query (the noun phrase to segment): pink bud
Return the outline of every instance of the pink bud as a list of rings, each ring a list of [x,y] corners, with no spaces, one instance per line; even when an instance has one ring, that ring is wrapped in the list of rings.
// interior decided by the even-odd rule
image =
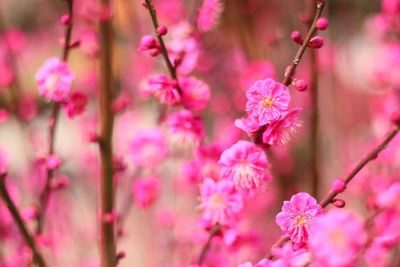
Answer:
[[[50,170],[54,170],[58,168],[61,164],[61,162],[60,158],[56,155],[50,155],[47,159],[47,168]]]
[[[65,175],[60,175],[62,176],[55,177],[55,178],[51,180],[50,187],[53,189],[61,189],[66,188],[69,184],[69,177]]]
[[[2,108],[0,108],[0,123],[2,123],[6,122],[9,118],[9,114],[7,110]]]
[[[125,258],[126,254],[124,251],[121,251],[117,253],[116,257],[117,261],[119,261],[124,258]]]
[[[150,56],[154,57],[158,56],[161,52],[162,51],[158,48],[156,48],[149,50],[149,52]]]
[[[344,181],[345,180],[339,179],[335,179],[332,183],[331,187],[333,191],[333,192],[337,193],[341,193],[342,192],[346,189],[346,185]]]
[[[328,19],[322,17],[318,19],[316,23],[316,28],[322,31],[328,28],[329,24]]]
[[[156,32],[160,35],[163,36],[167,34],[168,32],[168,30],[166,26],[162,25],[161,25],[157,28]]]
[[[334,199],[332,202],[332,204],[338,208],[344,208],[346,204],[344,200],[340,199]]]
[[[324,43],[324,40],[322,36],[317,35],[312,38],[311,39],[308,45],[310,48],[314,48],[317,49],[322,47]]]
[[[71,23],[71,19],[70,19],[69,15],[65,14],[63,15],[62,15],[60,19],[60,23],[65,26],[69,25]]]
[[[117,216],[115,212],[111,212],[111,213],[104,214],[103,217],[103,221],[107,223],[115,223],[117,220]]]
[[[38,211],[37,208],[31,207],[26,207],[28,208],[24,208],[21,213],[22,217],[25,221],[30,221],[28,220],[36,219],[38,215]]]
[[[394,112],[391,116],[391,122],[394,124],[398,127],[400,127],[400,111],[398,111]]]
[[[69,47],[72,48],[76,48],[80,46],[81,42],[80,40],[76,40],[72,42]]]
[[[139,50],[142,51],[148,50],[154,48],[158,46],[158,44],[156,38],[152,35],[146,35],[141,38],[140,43]]]
[[[94,132],[89,132],[87,135],[87,140],[92,143],[94,143],[99,142],[99,138],[98,134],[97,134]]]
[[[297,79],[293,79],[291,83],[292,86],[297,90],[301,92],[306,91],[308,88],[308,84],[305,80]]]
[[[291,37],[293,41],[300,45],[302,45],[304,40],[299,31],[294,31],[291,33]]]

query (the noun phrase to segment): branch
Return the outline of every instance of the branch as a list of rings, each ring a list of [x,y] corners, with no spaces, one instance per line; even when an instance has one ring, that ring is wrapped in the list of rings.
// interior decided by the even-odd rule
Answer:
[[[36,233],[42,233],[43,231],[45,215],[50,197],[52,190],[50,185],[51,181],[54,176],[54,170],[47,170],[45,187],[39,197],[40,205],[38,210],[37,225]],[[60,106],[57,102],[53,106],[51,115],[49,119],[49,127],[48,131],[49,141],[48,140],[49,145],[48,156],[54,154],[55,137],[56,137],[55,133],[59,115]],[[66,27],[65,32],[64,45],[62,53],[62,60],[67,62],[68,58],[69,52],[71,48],[71,39],[73,24],[73,0],[67,0],[68,10],[68,15],[70,19],[70,23]]]
[[[17,227],[22,235],[24,240],[31,250],[33,255],[34,260],[39,267],[47,267],[43,257],[41,253],[38,249],[35,239],[33,238],[23,220],[17,207],[13,201],[8,191],[5,183],[6,173],[0,174],[0,194],[15,222]]]
[[[389,132],[384,140],[363,157],[359,162],[347,176],[344,180],[346,187],[350,183],[357,174],[371,161],[377,158],[380,152],[382,152],[395,137],[399,133],[400,129],[399,126],[397,126]],[[319,204],[323,208],[327,207],[335,198],[339,193],[331,190],[323,199]],[[290,240],[288,237],[281,236],[273,245],[272,248],[281,246],[285,243]],[[268,257],[269,258],[273,258],[270,251]]]
[[[100,238],[100,242],[99,247],[102,267],[115,267],[117,262],[116,256],[115,227],[115,220],[111,219],[114,213],[114,193],[113,170],[113,156],[112,145],[113,123],[114,119],[112,109],[113,92],[112,61],[112,47],[113,43],[112,32],[112,25],[111,18],[109,17],[100,21],[100,36],[99,40],[100,46],[100,76],[99,105],[101,129],[99,140],[99,147],[101,168],[100,187],[100,212],[99,216]],[[101,0],[102,7],[107,10],[110,8],[110,0]],[[110,220],[106,219],[109,216]]]
[[[209,250],[211,246],[212,239],[218,234],[221,228],[220,224],[217,223],[210,231],[210,234],[207,241],[202,248],[198,259],[198,265],[201,266],[205,258],[205,257]]]
[[[157,34],[157,29],[159,26],[157,15],[151,0],[145,0],[147,10],[149,11],[156,34],[158,40],[160,44],[161,52],[170,75],[170,77],[178,82],[178,84],[177,88],[180,95],[182,95],[182,91],[179,85],[178,77],[176,69],[172,63],[169,56],[165,43],[162,36],[158,33]]]

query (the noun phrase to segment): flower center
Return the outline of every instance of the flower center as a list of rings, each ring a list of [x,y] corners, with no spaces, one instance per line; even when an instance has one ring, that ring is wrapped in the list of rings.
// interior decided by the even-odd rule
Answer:
[[[329,233],[329,239],[337,248],[342,249],[345,247],[346,243],[346,239],[343,232],[337,229],[333,230]]]
[[[54,73],[50,75],[49,76],[46,80],[45,85],[45,87],[49,90],[54,90],[54,89],[59,81],[60,79],[60,75],[55,73]]]
[[[307,224],[308,220],[307,216],[303,214],[300,214],[296,216],[294,220],[294,223],[298,226],[302,226],[306,224]]]
[[[272,96],[267,96],[269,97],[264,98],[261,102],[262,105],[267,108],[271,108],[274,104],[274,100],[273,100]]]
[[[225,205],[225,201],[223,196],[219,194],[213,194],[209,199],[209,206],[214,209],[220,209],[224,207]]]

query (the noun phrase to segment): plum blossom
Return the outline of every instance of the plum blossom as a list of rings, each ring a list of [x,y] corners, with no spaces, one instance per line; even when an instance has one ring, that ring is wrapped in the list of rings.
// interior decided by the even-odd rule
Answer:
[[[151,177],[150,178],[146,178],[137,180],[133,183],[132,189],[132,193],[134,200],[134,202],[138,207],[145,208],[149,206],[154,203],[157,199],[160,191],[160,182],[158,178],[156,176],[155,178]]]
[[[288,237],[295,243],[301,244],[306,242],[310,239],[311,235],[310,223],[314,220],[316,216],[320,215],[322,212],[322,208],[318,205],[316,200],[311,196],[307,193],[302,192],[292,196],[290,201],[284,201],[281,212],[277,214],[276,218],[276,222],[278,226],[282,229],[284,236]]]
[[[82,114],[85,111],[88,101],[87,95],[83,93],[78,91],[74,93],[73,93],[69,99],[68,100],[65,106],[65,110],[69,118],[73,118],[78,115]]]
[[[185,77],[180,80],[180,85],[182,89],[183,93],[183,103],[185,107],[191,110],[198,111],[204,110],[207,107],[211,94],[209,86],[204,82],[196,78],[190,77]]]
[[[342,209],[334,209],[316,218],[311,224],[311,228],[313,232],[313,236],[308,243],[310,251],[313,255],[314,261],[320,265],[318,266],[337,267],[343,267],[350,266],[356,259],[357,254],[366,242],[366,233],[365,233],[363,221],[350,212]]]
[[[206,221],[207,223],[214,224],[218,223],[222,225],[228,225],[232,224],[235,220],[238,214],[241,210],[243,206],[243,201],[241,195],[235,191],[233,183],[231,181],[225,180],[215,181],[210,178],[206,178],[203,182],[200,189],[201,197],[201,201],[200,208],[202,212],[202,219]]]
[[[271,266],[271,261],[267,259],[263,259],[258,262],[258,263],[253,265],[252,263],[248,261],[238,265],[237,267],[271,267],[272,265]]]
[[[52,58],[47,59],[43,65],[39,69],[36,74],[36,81],[38,85],[40,94],[45,97],[49,100],[59,102],[63,101],[67,99],[69,95],[74,75],[69,69],[67,63],[62,61],[54,57],[50,57]]]
[[[182,140],[199,141],[205,136],[205,132],[204,128],[203,123],[200,116],[194,115],[191,111],[187,110],[181,110],[171,114],[167,119],[167,124],[170,131],[172,135],[179,136],[179,138],[182,142]]]
[[[271,124],[267,125],[265,130],[263,134],[263,143],[271,145],[283,145],[289,142],[292,137],[297,131],[297,130],[302,124],[302,123],[297,116],[301,110],[300,108],[295,108],[288,113],[283,119],[276,121],[272,122]]]
[[[162,162],[166,157],[168,153],[166,138],[159,128],[154,128],[138,133],[131,142],[130,149],[133,162],[136,166],[152,167],[156,166]]]
[[[206,0],[204,1],[203,1],[201,6],[198,12],[197,21],[197,26],[199,30],[199,31],[204,32],[210,31],[213,27],[214,28],[217,23],[219,17],[223,10],[223,6],[220,0]]]
[[[249,116],[253,117],[260,125],[268,124],[283,118],[288,112],[289,103],[291,98],[289,92],[288,88],[284,85],[271,79],[257,81],[247,90],[246,95],[248,99],[246,106],[246,110]]]
[[[149,87],[146,91],[151,95],[155,97],[160,103],[165,104],[171,105],[179,103],[181,101],[181,97],[179,92],[178,89],[177,82],[173,80],[170,80],[167,76],[163,75],[160,75],[154,78],[150,79],[149,79],[148,83]]]
[[[310,263],[311,259],[311,254],[304,248],[294,249],[293,245],[289,243],[285,243],[282,247],[277,247],[272,249],[272,253],[277,259],[272,263],[271,267],[284,267],[282,266],[291,267],[301,267],[306,266]]]
[[[241,140],[224,151],[221,156],[219,162],[222,167],[221,172],[221,177],[228,180],[233,181],[237,189],[247,191],[253,190],[261,186],[272,179],[267,170],[270,166],[264,151],[253,143]]]

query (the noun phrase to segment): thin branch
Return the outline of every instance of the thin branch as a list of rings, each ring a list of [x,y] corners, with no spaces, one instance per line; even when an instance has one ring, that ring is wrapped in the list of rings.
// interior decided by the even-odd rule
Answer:
[[[42,234],[44,225],[45,215],[50,197],[52,191],[51,186],[51,181],[54,176],[54,170],[47,170],[46,177],[46,182],[43,190],[40,196],[39,195],[40,205],[38,211],[37,223],[37,227],[36,232]],[[59,116],[60,106],[57,102],[53,106],[51,115],[49,119],[49,126],[48,131],[49,140],[48,157],[55,153],[54,152],[55,139],[56,135],[56,128]],[[62,60],[66,62],[68,60],[69,52],[71,48],[71,39],[73,24],[73,0],[67,0],[68,10],[68,14],[70,22],[66,27],[65,32],[64,45],[62,53]]]
[[[395,137],[399,133],[400,129],[397,125],[396,127],[389,132],[384,140],[363,157],[359,162],[345,178],[344,180],[346,187],[350,183],[357,174],[371,161],[377,158],[380,152],[382,152]],[[339,193],[335,192],[331,190],[320,202],[319,205],[323,208],[327,207],[335,198]],[[289,238],[282,236],[273,244],[272,248],[281,246],[285,243],[290,240]],[[271,249],[267,258],[274,258],[271,254]]]
[[[6,174],[4,173],[0,175],[0,193],[1,197],[5,203],[23,238],[31,250],[33,255],[34,262],[36,262],[39,267],[46,267],[46,264],[42,255],[37,246],[36,242],[34,238],[29,231],[23,220],[17,207],[13,201],[7,189],[5,182]]]
[[[113,42],[111,17],[100,21],[100,36],[99,40],[100,46],[100,78],[99,101],[99,106],[101,129],[99,140],[99,146],[101,170],[100,185],[100,207],[99,222],[100,232],[99,247],[102,267],[115,267],[117,263],[116,254],[115,229],[115,220],[106,218],[114,215],[114,204],[113,159],[112,139],[114,118],[112,110],[113,92],[112,57],[112,50]],[[102,0],[101,3],[104,9],[109,10],[110,6],[110,0]]]
[[[317,20],[321,17],[323,11],[326,3],[326,1],[322,0],[320,1],[322,2],[317,3],[316,7],[316,11],[311,25],[303,43],[299,49],[298,50],[294,59],[289,67],[289,69],[285,76],[285,77],[282,83],[286,85],[286,86],[290,85],[292,77],[305,52],[310,41],[313,36],[317,30],[316,25]]]
[[[207,254],[210,249],[212,240],[219,232],[221,228],[220,224],[217,223],[210,231],[210,234],[207,241],[202,248],[198,259],[198,265],[201,266]]]
[[[177,88],[180,95],[182,95],[182,91],[179,85],[178,77],[177,73],[176,68],[171,61],[164,41],[162,36],[161,35],[157,33],[157,29],[159,26],[156,10],[155,10],[151,0],[145,0],[147,10],[149,11],[156,34],[158,40],[160,44],[161,52],[170,75],[170,77],[178,82],[178,86]]]

